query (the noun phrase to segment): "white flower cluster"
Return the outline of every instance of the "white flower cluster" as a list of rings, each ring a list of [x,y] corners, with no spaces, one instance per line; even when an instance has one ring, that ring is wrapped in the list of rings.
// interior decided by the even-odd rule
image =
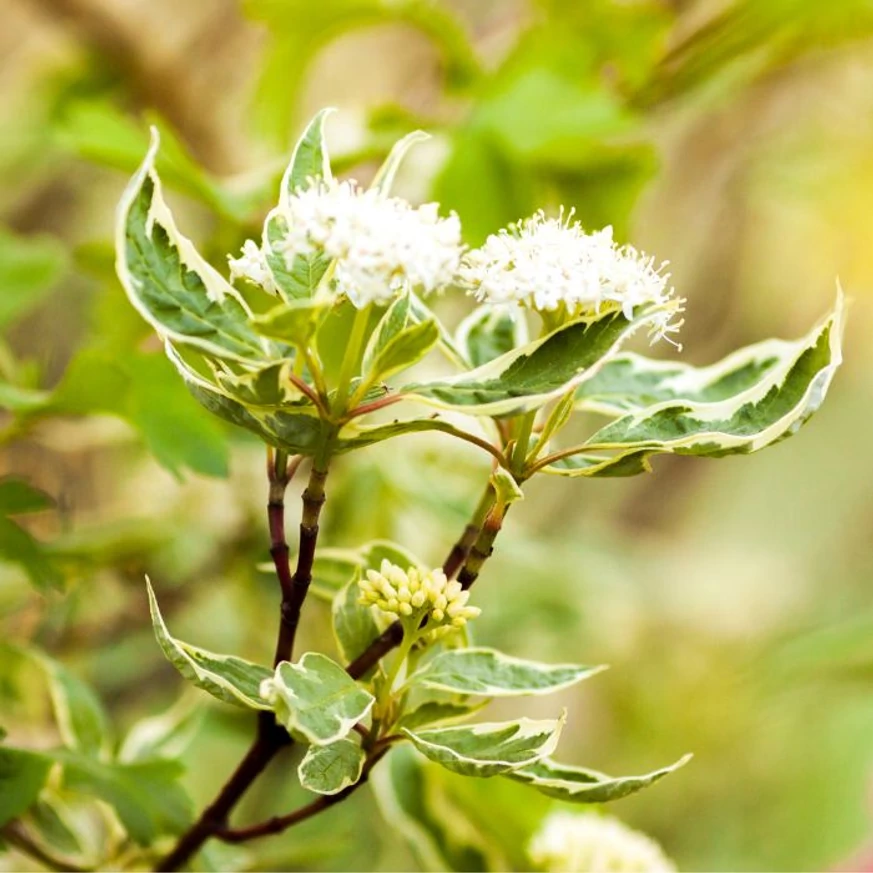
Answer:
[[[278,290],[262,249],[252,239],[244,242],[240,258],[228,258],[230,269],[230,276],[232,281],[241,278],[245,278],[264,288],[270,294],[277,294]]]
[[[532,861],[538,869],[560,873],[668,873],[677,869],[654,841],[640,832],[634,831],[615,818],[594,813],[579,813],[557,812],[548,816],[530,844],[529,853]]]
[[[375,190],[363,190],[354,181],[315,182],[295,192],[285,209],[289,230],[285,238],[274,246],[290,266],[297,254],[309,255],[319,252],[336,261],[334,279],[338,290],[346,295],[356,307],[362,308],[370,303],[386,303],[407,287],[427,293],[439,290],[454,281],[462,252],[460,221],[454,213],[445,218],[438,216],[438,204],[431,203],[415,208],[401,198],[387,197]]]
[[[460,280],[479,300],[495,304],[518,304],[540,311],[554,311],[563,306],[570,315],[598,312],[605,303],[617,305],[629,320],[633,317],[635,308],[646,303],[665,303],[672,297],[672,289],[668,285],[670,275],[662,272],[666,262],[656,266],[654,259],[629,246],[617,246],[611,226],[590,234],[585,233],[578,222],[572,222],[573,212],[566,217],[549,218],[541,211],[531,217],[489,236],[483,246],[465,254],[460,269]],[[661,335],[673,331],[679,325],[669,326],[669,314],[657,331]]]
[[[441,569],[437,569],[424,573],[412,566],[406,570],[384,559],[379,571],[369,570],[358,583],[361,593],[360,602],[366,605],[375,605],[380,609],[401,619],[415,616],[419,621],[426,616],[429,623],[447,628],[460,628],[470,619],[477,617],[480,613],[479,608],[466,605],[470,594],[456,581],[449,581]]]

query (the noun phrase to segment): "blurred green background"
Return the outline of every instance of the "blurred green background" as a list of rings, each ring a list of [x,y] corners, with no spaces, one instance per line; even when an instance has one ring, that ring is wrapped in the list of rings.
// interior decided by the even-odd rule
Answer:
[[[193,643],[263,661],[272,650],[276,586],[255,565],[267,557],[263,449],[199,411],[124,296],[113,274],[113,209],[124,183],[144,153],[149,122],[163,130],[162,172],[180,225],[217,265],[260,227],[296,134],[315,109],[335,105],[327,132],[336,167],[365,182],[397,136],[419,126],[434,134],[406,164],[397,191],[415,200],[434,198],[460,213],[470,243],[537,208],[572,207],[588,229],[612,223],[619,237],[670,261],[674,284],[687,303],[683,359],[702,364],[765,336],[798,337],[831,304],[838,276],[852,300],[845,364],[822,411],[798,437],[760,455],[719,461],[664,457],[648,477],[575,483],[541,477],[531,483],[476,591],[478,640],[520,655],[611,664],[610,671],[571,693],[527,706],[527,715],[571,710],[560,758],[615,773],[645,772],[694,751],[695,761],[669,780],[608,810],[656,837],[683,870],[873,869],[873,453],[873,237],[873,2],[869,0],[438,0],[151,0],[1,0],[0,66],[0,472],[25,479],[55,498],[51,509],[0,520],[0,638],[38,644],[94,684],[121,730],[140,716],[162,712],[180,696],[181,682],[152,641],[143,582],[150,573],[173,631]],[[418,436],[344,460],[331,475],[324,542],[342,546],[385,535],[439,564],[475,502],[487,470],[479,456],[446,439]],[[260,844],[248,863],[259,869],[407,869],[416,862],[390,830],[376,836],[377,811],[366,790],[339,811]],[[217,706],[208,710],[191,749],[186,783],[200,806],[219,787],[249,739],[250,718]],[[483,787],[473,828],[522,833],[544,812],[541,800]],[[0,704],[11,739],[36,746],[54,741],[43,701],[0,685]],[[287,808],[291,768],[257,785],[242,814],[249,818]],[[326,611],[312,604],[305,633],[312,647],[329,631]]]

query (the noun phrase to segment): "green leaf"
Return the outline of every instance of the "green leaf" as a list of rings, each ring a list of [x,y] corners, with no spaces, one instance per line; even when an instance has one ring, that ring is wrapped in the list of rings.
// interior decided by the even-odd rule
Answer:
[[[410,684],[456,693],[492,697],[547,694],[573,685],[602,671],[604,666],[590,667],[574,665],[548,665],[513,657],[493,649],[483,648],[468,648],[441,652],[410,678]]]
[[[543,468],[544,472],[571,477],[579,477],[622,478],[652,472],[652,468],[648,459],[653,452],[647,449],[633,449],[607,457],[597,454],[590,454],[583,451],[584,447],[580,447],[579,453],[561,459]]]
[[[834,311],[806,337],[794,343],[772,344],[771,349],[781,348],[779,361],[768,365],[762,377],[750,383],[746,377],[739,379],[740,391],[724,399],[708,401],[665,400],[629,413],[602,428],[579,448],[579,454],[566,457],[550,465],[547,471],[570,476],[617,475],[626,475],[648,469],[648,456],[667,453],[713,457],[757,451],[793,435],[820,407],[842,358],[841,346],[845,304],[840,293]],[[614,457],[596,461],[592,452],[613,451]],[[714,384],[709,371],[699,382],[700,387]],[[725,372],[736,373],[730,363]],[[689,384],[690,376],[684,373],[685,385]]]
[[[98,697],[91,687],[74,675],[62,664],[39,652],[30,649],[28,655],[41,667],[47,678],[55,718],[63,744],[86,755],[99,756],[108,753],[111,739],[109,720]]]
[[[393,748],[383,763],[371,772],[369,779],[383,818],[387,825],[405,839],[421,869],[426,871],[471,870],[491,870],[479,846],[469,844],[455,821],[443,814],[443,810],[433,808],[434,791],[439,788],[428,771],[429,765],[410,746],[398,745]]]
[[[437,342],[439,338],[439,331],[435,321],[427,321],[409,327],[394,337],[376,357],[366,378],[368,383],[386,379],[398,372],[407,369],[423,358]]]
[[[178,761],[158,760],[126,764],[106,763],[71,752],[55,752],[52,756],[62,763],[65,789],[93,794],[112,806],[131,838],[140,845],[149,845],[162,834],[183,832],[192,820],[193,805],[178,781],[184,769]]]
[[[439,334],[438,347],[452,364],[462,369],[468,369],[469,365],[464,352],[456,343],[454,339],[436,315],[416,293],[411,291],[409,295],[410,303],[410,318],[417,322],[422,322],[432,320],[436,323]]]
[[[251,311],[239,293],[210,265],[201,257],[192,243],[179,233],[162,195],[160,181],[153,166],[158,146],[157,132],[153,131],[151,145],[143,163],[127,187],[119,204],[116,233],[117,272],[133,306],[158,333],[179,343],[195,346],[218,357],[241,361],[262,360],[267,357],[267,347],[250,326]]]
[[[10,383],[0,382],[0,409],[16,412],[29,412],[43,408],[51,396],[50,392],[18,386]]]
[[[413,567],[423,568],[425,566],[414,554],[404,547],[389,540],[378,539],[370,542],[361,547],[360,552],[364,561],[364,568],[378,570],[383,560],[387,560],[404,568]]]
[[[335,598],[346,585],[357,576],[362,565],[362,558],[356,550],[343,549],[319,548],[313,564],[313,578],[310,588],[310,592],[333,604]],[[271,562],[268,569],[272,573],[276,572]]]
[[[453,772],[468,776],[490,777],[523,767],[551,754],[556,747],[564,721],[563,716],[556,720],[533,720],[524,718],[509,722],[438,728],[414,732],[408,729],[402,731],[426,757]]]
[[[399,168],[408,151],[416,144],[430,139],[430,135],[423,131],[417,130],[408,134],[395,143],[386,159],[373,178],[371,188],[378,191],[386,196],[390,194]]]
[[[119,761],[124,763],[159,758],[180,758],[189,747],[202,726],[205,710],[201,705],[202,697],[195,692],[184,695],[166,711],[154,716],[143,718],[133,724],[121,744],[118,754]]]
[[[363,357],[363,382],[368,386],[411,366],[423,358],[439,339],[439,330],[434,319],[411,323],[409,296],[404,294],[390,306],[372,334]]]
[[[38,753],[4,746],[0,746],[0,826],[21,815],[35,802],[47,779],[52,763],[51,758]]]
[[[388,439],[409,434],[430,431],[439,431],[477,445],[485,451],[488,443],[480,438],[470,434],[447,421],[435,418],[400,420],[381,425],[369,426],[362,426],[352,422],[343,429],[344,437],[337,442],[337,452],[339,453],[361,449]]]
[[[37,590],[44,591],[51,588],[63,589],[64,574],[43,545],[17,524],[8,518],[0,517],[0,560],[19,565],[28,576]]]
[[[0,328],[4,327],[25,314],[39,303],[57,282],[65,268],[67,260],[63,245],[57,240],[47,236],[18,236],[0,228],[0,308]]]
[[[359,744],[345,738],[324,746],[310,746],[298,768],[298,774],[301,787],[322,795],[333,795],[358,782],[362,772],[366,756]]]
[[[51,496],[40,490],[35,488],[24,480],[12,477],[1,477],[0,482],[0,514],[7,515],[13,515],[31,513],[49,509],[54,506],[54,501]]]
[[[500,356],[528,343],[527,324],[521,311],[516,309],[503,309],[489,305],[482,305],[462,321],[457,330],[456,343],[463,350],[470,365],[474,368],[482,366]]]
[[[332,619],[334,633],[341,656],[346,663],[350,663],[366,650],[370,643],[380,635],[380,630],[374,618],[371,607],[359,603],[360,593],[356,576],[335,596],[332,607]]]
[[[500,416],[514,415],[535,409],[560,396],[593,376],[605,362],[633,333],[663,316],[664,309],[657,306],[639,307],[632,322],[620,312],[609,312],[574,321],[535,341],[493,360],[487,364],[455,377],[407,386],[400,391],[433,405],[477,415]]]
[[[622,777],[610,777],[598,772],[581,768],[557,764],[546,757],[532,764],[505,774],[509,778],[529,785],[546,795],[562,801],[578,803],[602,803],[620,799],[641,790],[658,781],[686,764],[692,758],[688,754],[672,765],[642,776]]]
[[[306,346],[316,331],[319,324],[329,307],[328,300],[315,300],[307,297],[294,299],[276,306],[263,315],[257,316],[252,320],[253,327],[263,337],[299,346]]]
[[[48,792],[43,792],[40,798],[29,811],[25,823],[38,834],[41,842],[67,855],[82,859],[83,847],[76,833],[76,822],[66,804],[58,797]]]
[[[64,100],[63,112],[56,125],[57,138],[63,147],[100,166],[114,168],[126,174],[135,172],[148,145],[148,134],[130,115],[105,99],[74,99]],[[203,170],[202,166],[193,159],[165,121],[155,117],[154,121],[161,131],[161,152],[156,161],[157,170],[167,185],[192,197],[236,224],[249,220],[253,210],[262,203],[259,190],[253,194],[228,190]]]
[[[226,435],[218,423],[192,406],[187,392],[161,355],[126,351],[123,355],[116,351],[91,347],[83,350],[74,358],[58,387],[45,406],[42,413],[86,415],[103,413],[119,417],[130,424],[139,434],[155,458],[177,477],[185,467],[204,475],[221,476],[227,475],[228,451]]]
[[[270,710],[271,706],[260,696],[259,690],[261,683],[273,675],[269,669],[233,656],[216,654],[177,640],[170,635],[161,615],[150,581],[146,579],[148,596],[154,631],[159,644],[166,657],[188,681],[222,701],[257,710]]]
[[[362,371],[367,373],[373,370],[376,359],[390,342],[409,326],[411,319],[410,310],[411,306],[409,293],[405,293],[394,300],[384,313],[376,325],[371,334],[362,358]]]
[[[268,23],[271,39],[268,45],[255,103],[259,128],[275,142],[285,142],[291,135],[302,88],[311,62],[324,45],[339,35],[356,28],[387,23],[402,23],[416,29],[432,40],[440,54],[443,73],[450,83],[468,83],[478,69],[478,60],[463,27],[453,12],[428,0],[406,0],[402,3],[379,0],[333,0],[328,4],[313,3],[308,0],[273,0],[267,3],[248,0],[244,5],[245,13]]]
[[[305,737],[308,742],[318,745],[328,745],[346,736],[360,720],[368,714],[374,702],[373,696],[361,687],[335,662],[322,654],[309,652],[304,655],[298,663],[283,662],[278,665],[269,686],[269,692],[277,719],[288,731]]]

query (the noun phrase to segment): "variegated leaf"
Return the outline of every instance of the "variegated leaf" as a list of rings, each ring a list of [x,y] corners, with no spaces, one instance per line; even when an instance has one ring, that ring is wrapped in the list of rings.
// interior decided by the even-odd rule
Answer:
[[[309,123],[296,144],[281,184],[280,203],[286,203],[296,190],[311,180],[318,179],[329,181],[332,177],[329,158],[325,144],[324,125],[328,116],[337,110],[332,107],[326,107],[318,112]]]
[[[279,206],[269,213],[264,224],[262,246],[270,272],[285,302],[312,297],[328,270],[330,263],[329,259],[318,253],[308,255],[296,254],[289,265],[281,246],[288,233],[287,203],[297,189],[317,180],[329,181],[332,177],[329,159],[324,139],[324,121],[333,110],[329,108],[319,112],[307,126],[296,145],[281,184]]]
[[[464,703],[434,700],[427,700],[404,714],[398,722],[398,727],[413,730],[427,726],[450,724],[462,721],[470,717],[487,704],[488,700],[479,700],[474,703]]]
[[[260,683],[272,676],[272,672],[267,668],[233,656],[216,654],[180,641],[171,636],[161,615],[151,583],[147,580],[148,596],[154,631],[159,644],[167,659],[172,663],[185,679],[222,701],[257,710],[271,710],[270,704],[259,695]]]
[[[301,786],[306,789],[322,795],[334,795],[359,781],[362,772],[366,756],[361,746],[346,737],[324,746],[311,745],[298,768],[298,774]]]
[[[793,435],[820,407],[842,358],[841,348],[845,305],[840,293],[834,311],[805,338],[794,343],[779,343],[782,357],[768,363],[762,376],[748,384],[747,376],[737,379],[744,387],[736,394],[714,401],[665,400],[626,414],[602,428],[573,454],[556,461],[545,469],[549,472],[572,476],[628,475],[648,469],[648,456],[666,453],[715,457],[757,451]],[[701,380],[701,387],[713,383],[709,375]],[[683,377],[686,388],[691,382],[687,372]],[[598,455],[608,451],[608,458]]]
[[[603,666],[588,667],[575,665],[548,665],[513,657],[493,649],[483,648],[466,648],[441,652],[410,678],[409,684],[461,694],[496,697],[547,694],[570,686],[604,670]]]
[[[664,308],[652,305],[647,308],[640,307],[631,321],[620,312],[614,311],[574,321],[533,342],[507,353],[476,369],[454,377],[406,386],[400,391],[435,406],[457,410],[476,415],[509,416],[536,409],[571,390],[591,378],[633,333],[663,317]]]
[[[309,652],[303,655],[299,663],[281,662],[262,689],[270,699],[278,721],[290,732],[301,735],[312,744],[326,746],[346,736],[360,720],[366,717],[375,701],[371,694],[356,684],[340,665],[322,654]]]
[[[514,770],[529,765],[553,752],[557,744],[564,721],[563,716],[556,720],[534,720],[523,718],[511,722],[478,724],[467,726],[456,726],[415,731],[405,728],[403,732],[424,756],[454,772],[468,776],[488,777]]]
[[[772,339],[737,350],[716,364],[704,367],[697,367],[677,361],[651,359],[635,353],[623,353],[610,360],[595,377],[581,385],[575,392],[575,409],[615,416],[637,411],[661,402],[680,399],[695,402],[715,402],[726,399],[755,385],[776,368],[785,357],[796,350],[796,343]]]
[[[616,416],[639,411],[668,401],[689,401],[695,403],[716,403],[738,396],[784,370],[786,362],[795,360],[809,344],[810,338],[820,330],[820,325],[808,336],[792,341],[770,339],[736,350],[717,363],[701,368],[679,362],[650,359],[634,353],[623,353],[610,360],[595,377],[582,384],[575,392],[576,408]],[[838,299],[832,319],[844,304]]]
[[[505,774],[509,778],[530,785],[542,793],[559,800],[578,803],[603,803],[620,799],[648,787],[686,764],[692,758],[688,754],[672,765],[642,776],[620,777],[611,777],[593,770],[557,764],[546,757],[530,765]]]
[[[201,257],[192,243],[177,230],[171,213],[163,198],[160,180],[154,168],[154,162],[159,143],[157,132],[153,129],[151,146],[141,166],[130,182],[120,201],[116,224],[116,266],[119,278],[133,306],[160,334],[178,343],[197,347],[217,357],[240,361],[263,360],[269,356],[269,346],[251,328],[249,320],[252,313],[243,298],[218,272]]]
[[[291,362],[287,360],[280,360],[264,366],[238,373],[231,372],[224,368],[214,367],[212,376],[213,380],[212,384],[227,396],[249,407],[265,407],[274,408],[284,404],[290,405],[301,396],[296,389],[291,390],[291,385],[287,378]],[[309,405],[308,400],[299,405]]]
[[[260,409],[244,405],[210,382],[186,364],[172,344],[167,343],[165,347],[168,356],[184,380],[189,391],[200,404],[210,412],[230,423],[253,432],[268,444],[293,454],[312,455],[319,447],[322,436],[322,424],[311,405],[301,406],[299,412],[286,409]]]

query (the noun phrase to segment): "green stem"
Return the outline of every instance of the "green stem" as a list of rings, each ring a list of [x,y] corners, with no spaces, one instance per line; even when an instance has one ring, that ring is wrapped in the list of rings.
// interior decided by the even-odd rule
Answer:
[[[401,669],[418,637],[418,626],[420,622],[420,613],[408,620],[404,620],[404,636],[397,652],[396,658],[382,688],[379,703],[380,712],[384,712],[386,705],[390,699],[393,687]]]
[[[523,472],[525,461],[528,451],[531,436],[536,417],[536,409],[521,416],[518,425],[518,432],[510,461],[512,472],[519,474]]]
[[[317,390],[324,400],[326,406],[328,402],[328,392],[324,377],[320,360],[316,356],[312,349],[308,348],[304,349],[305,364],[308,366]]]
[[[466,561],[458,576],[458,580],[466,591],[476,580],[483,566],[493,551],[493,545],[502,527],[503,521],[509,505],[495,504],[488,514],[481,531],[476,541],[473,545]]]
[[[352,327],[340,372],[333,412],[340,414],[345,411],[349,389],[360,354],[369,319],[372,303],[357,310]]]

